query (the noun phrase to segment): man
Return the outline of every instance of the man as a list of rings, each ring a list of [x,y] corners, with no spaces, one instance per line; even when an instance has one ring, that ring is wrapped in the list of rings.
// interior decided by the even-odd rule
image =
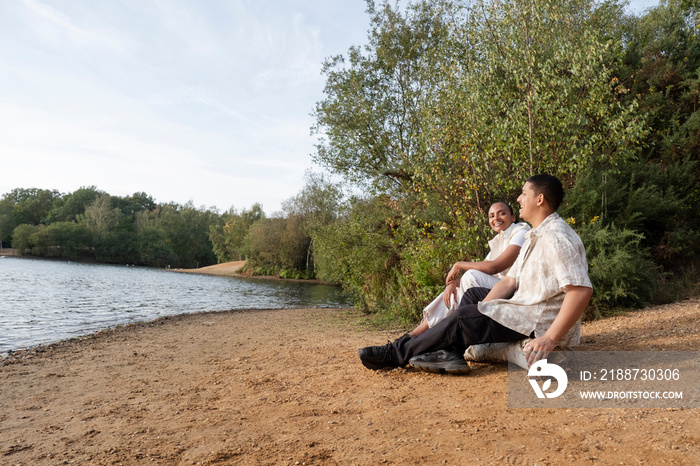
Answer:
[[[556,212],[563,199],[564,194],[561,182],[551,175],[534,175],[527,180],[518,199],[520,206],[520,217],[532,225],[517,259],[507,275],[486,294],[484,289],[472,289],[462,302],[468,301],[448,317],[423,333],[413,337],[406,335],[386,345],[362,348],[358,352],[363,365],[371,369],[405,366],[410,361],[411,365],[425,369],[461,373],[469,372],[469,367],[462,355],[467,347],[475,344],[516,341],[530,337],[534,338],[526,348],[525,355],[529,364],[544,358],[558,345],[573,346],[579,342],[581,316],[592,294],[592,287],[588,275],[584,248],[578,236]],[[476,295],[484,300],[474,305]]]

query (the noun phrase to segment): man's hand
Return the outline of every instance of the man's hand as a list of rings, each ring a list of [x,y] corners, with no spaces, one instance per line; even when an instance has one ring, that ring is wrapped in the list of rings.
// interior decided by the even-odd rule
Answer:
[[[451,304],[453,295],[456,302],[457,297],[457,285],[458,281],[455,280],[448,283],[443,294],[443,301],[446,307],[450,308]]]
[[[558,343],[559,341],[579,319],[583,313],[588,303],[593,292],[591,288],[587,287],[575,286],[570,285],[566,287],[566,294],[560,310],[551,326],[542,337],[536,338],[526,346],[525,353],[529,366],[538,360],[546,358]]]
[[[552,340],[545,335],[535,339],[526,345],[524,353],[529,366],[530,366],[540,359],[545,359],[554,349],[557,343]]]

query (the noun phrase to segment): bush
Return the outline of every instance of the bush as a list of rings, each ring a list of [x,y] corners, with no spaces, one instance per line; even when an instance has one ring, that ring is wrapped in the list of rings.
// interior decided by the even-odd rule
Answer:
[[[564,218],[570,217],[585,222],[597,217],[605,226],[614,223],[619,229],[627,229],[643,234],[640,247],[649,250],[653,261],[667,269],[689,264],[686,260],[700,252],[700,218],[697,213],[700,206],[699,186],[692,173],[697,163],[690,161],[665,164],[641,161],[615,171],[591,170],[579,178],[574,186],[567,194],[566,205],[560,212]]]
[[[391,221],[394,214],[389,197],[382,196],[368,199],[356,199],[345,214],[334,223],[321,228],[314,234],[316,277],[330,283],[340,283],[357,308],[366,311],[384,311],[392,297],[399,295],[398,282],[400,255],[394,240],[393,225]]]
[[[584,316],[585,320],[610,315],[614,308],[638,306],[648,302],[653,295],[655,285],[660,279],[660,269],[648,258],[648,254],[639,246],[643,239],[643,235],[628,229],[620,229],[612,225],[603,225],[599,220],[578,226],[578,232],[585,246],[589,269],[589,276],[593,285],[594,294]]]

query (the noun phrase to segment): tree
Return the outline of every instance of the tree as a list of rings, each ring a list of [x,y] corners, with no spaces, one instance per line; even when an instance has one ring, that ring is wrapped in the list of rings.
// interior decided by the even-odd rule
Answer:
[[[12,233],[15,227],[15,223],[13,211],[14,206],[9,198],[3,197],[0,201],[0,248],[5,247],[10,247],[12,239]]]
[[[49,214],[53,207],[55,201],[60,200],[60,193],[55,190],[48,190],[32,188],[30,189],[16,189],[5,195],[3,199],[9,199],[13,206],[13,214],[16,225],[23,224],[37,225],[45,223]]]
[[[115,228],[123,215],[119,208],[114,208],[112,204],[112,198],[109,194],[103,193],[96,198],[89,206],[87,206],[83,215],[80,220],[85,223],[89,231],[96,235],[101,235]]]
[[[125,215],[134,217],[138,212],[147,211],[151,211],[156,208],[156,204],[153,198],[149,195],[143,192],[137,192],[129,196],[122,198],[115,198],[114,201],[116,207],[120,208]]]
[[[648,160],[682,162],[685,158],[696,161],[700,160],[700,76],[698,72],[700,65],[700,40],[697,33],[700,10],[700,1],[668,0],[649,10],[647,14],[632,21],[627,30],[627,44],[620,69],[621,80],[630,90],[627,98],[639,101],[640,111],[648,114],[649,126],[653,129],[644,140]],[[699,174],[696,170],[696,179]]]
[[[46,238],[45,237],[46,249],[44,255],[51,257],[57,257],[75,260],[88,254],[88,251],[92,243],[92,237],[84,224],[73,222],[55,222],[46,226],[44,230]]]
[[[437,162],[431,167],[422,166],[418,187],[428,195],[436,194],[452,217],[452,224],[445,227],[459,231],[474,224],[474,218],[483,216],[491,202],[504,197],[512,201],[526,178],[535,173],[550,173],[569,183],[589,164],[595,163],[613,166],[635,156],[640,138],[644,135],[643,122],[635,110],[635,102],[621,106],[617,95],[626,91],[609,68],[615,59],[612,43],[604,39],[596,27],[601,24],[594,3],[589,0],[562,1],[558,0],[480,0],[464,8],[464,25],[457,28],[450,39],[459,42],[449,49],[461,50],[464,58],[441,71],[451,83],[442,90],[435,106],[430,109],[431,119],[423,138],[424,146]]]
[[[99,191],[94,185],[89,187],[82,187],[72,193],[64,195],[54,203],[53,207],[48,216],[49,222],[68,221],[75,221],[85,212],[86,208],[92,204],[103,192]]]
[[[354,255],[367,257],[381,245],[391,244],[399,258],[390,262],[394,273],[383,273],[385,288],[396,290],[391,294],[374,287],[352,287],[371,294],[362,299],[379,307],[410,309],[443,279],[445,265],[466,256],[482,259],[489,228],[484,218],[489,205],[497,200],[513,203],[524,180],[533,173],[552,172],[570,186],[578,172],[591,164],[614,167],[635,156],[645,128],[632,100],[623,104],[619,98],[627,90],[612,72],[620,47],[609,35],[618,11],[605,4],[599,8],[592,0],[472,0],[434,3],[423,1],[407,6],[404,13],[384,2],[380,8],[368,8],[373,15],[367,47],[349,49],[347,66],[343,56],[326,61],[326,99],[316,105],[316,132],[325,136],[317,147],[316,160],[351,183],[361,181],[390,196],[385,241],[360,242],[367,255],[354,248]],[[349,267],[367,268],[348,259]],[[362,224],[359,216],[349,222]]]
[[[138,251],[140,264],[155,267],[166,267],[177,263],[177,255],[167,243],[165,235],[163,231],[151,226],[138,234]]]
[[[315,237],[321,229],[335,221],[339,213],[343,194],[339,186],[329,181],[327,176],[309,171],[305,177],[305,185],[297,195],[283,202],[282,206],[288,220],[285,235],[284,250],[289,251],[294,250],[301,257],[285,260],[291,267],[304,272],[309,277],[315,275],[314,268],[314,263],[316,252],[313,247]],[[282,253],[285,258],[287,253]]]
[[[34,243],[32,239],[33,235],[40,229],[40,226],[27,224],[21,224],[16,227],[13,232],[13,240],[12,245],[16,253],[20,255],[31,254],[34,246]]]
[[[256,203],[249,209],[244,209],[239,213],[233,208],[225,213],[211,224],[209,234],[213,250],[219,262],[226,262],[247,259],[249,253],[246,238],[252,225],[259,220],[266,217],[261,204]]]
[[[139,217],[138,226],[138,231],[143,234],[153,228],[162,231],[165,243],[175,256],[176,260],[171,265],[178,267],[192,268],[209,265],[216,263],[216,258],[212,250],[212,246],[209,236],[210,226],[214,222],[216,214],[203,208],[197,209],[190,203],[183,206],[171,203],[159,206],[148,215],[151,221],[146,221],[143,217]]]
[[[284,233],[286,226],[286,219],[279,217],[273,218],[262,218],[254,223],[250,228],[246,239],[250,253],[250,259],[252,267],[262,269],[259,274],[272,275],[281,265],[281,245],[283,241]]]
[[[340,55],[329,58],[324,63],[322,71],[326,76],[325,99],[317,103],[315,113],[316,123],[312,131],[321,137],[314,158],[316,162],[352,182],[373,186],[381,191],[411,191],[415,163],[421,163],[426,154],[415,141],[422,129],[421,107],[431,100],[440,77],[437,72],[439,62],[446,58],[438,53],[448,34],[446,22],[450,3],[441,1],[423,2],[408,6],[406,14],[384,1],[377,7],[373,1],[367,0],[368,12],[371,17],[368,43],[364,48],[352,47],[345,56]]]

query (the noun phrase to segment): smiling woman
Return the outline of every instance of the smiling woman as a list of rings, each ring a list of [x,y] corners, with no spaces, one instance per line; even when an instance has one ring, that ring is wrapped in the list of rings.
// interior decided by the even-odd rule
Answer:
[[[525,238],[525,234],[530,228],[526,223],[515,223],[516,218],[511,207],[503,202],[495,202],[489,209],[488,215],[489,225],[498,234],[489,241],[490,251],[484,261],[459,261],[455,263],[447,274],[445,291],[432,301],[423,311],[423,320],[409,335],[414,336],[422,333],[448,316],[459,306],[466,291],[475,287],[491,289],[500,279],[504,277],[517,258]],[[461,272],[465,273],[458,282],[458,277]]]

